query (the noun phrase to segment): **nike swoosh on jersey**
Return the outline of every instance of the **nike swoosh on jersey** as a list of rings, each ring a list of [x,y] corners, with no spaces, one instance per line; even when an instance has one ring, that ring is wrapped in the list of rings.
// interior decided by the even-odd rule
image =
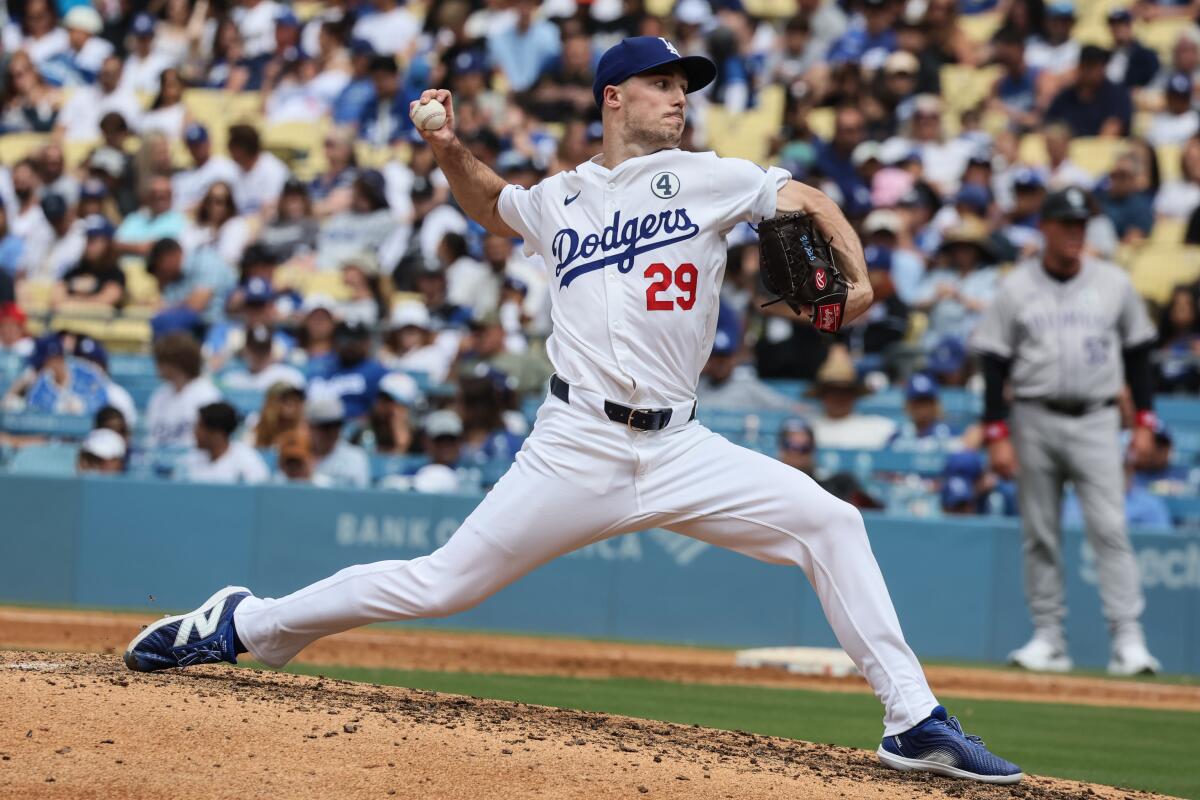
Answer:
[[[580,194],[582,190],[578,190],[574,195],[564,198],[564,206],[570,205]]]

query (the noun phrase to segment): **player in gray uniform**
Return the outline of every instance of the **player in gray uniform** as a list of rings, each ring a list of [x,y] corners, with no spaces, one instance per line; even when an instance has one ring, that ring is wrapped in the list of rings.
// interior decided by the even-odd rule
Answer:
[[[1127,275],[1118,266],[1083,255],[1085,227],[1090,215],[1087,193],[1075,187],[1050,194],[1043,205],[1041,227],[1046,241],[1041,260],[1024,261],[1007,275],[973,338],[973,348],[981,354],[986,383],[984,422],[992,465],[1000,475],[1017,477],[1024,541],[1025,588],[1035,630],[1032,640],[1009,655],[1010,662],[1029,669],[1063,671],[1071,669],[1063,627],[1065,613],[1060,521],[1063,486],[1069,480],[1075,487],[1083,507],[1087,536],[1096,556],[1099,590],[1113,645],[1109,671],[1115,674],[1157,673],[1161,665],[1148,651],[1139,619],[1144,607],[1138,568],[1126,530],[1118,395],[1127,380],[1138,412],[1132,447],[1138,454],[1150,451],[1154,421],[1149,354],[1156,332]],[[1011,439],[1005,382],[1011,387]]]

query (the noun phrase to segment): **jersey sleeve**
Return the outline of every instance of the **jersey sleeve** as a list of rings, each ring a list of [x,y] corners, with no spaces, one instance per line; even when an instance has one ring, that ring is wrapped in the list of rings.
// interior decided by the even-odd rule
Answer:
[[[1126,349],[1142,345],[1152,340],[1157,336],[1157,332],[1148,314],[1145,303],[1126,276],[1122,274],[1122,283],[1123,297],[1118,320],[1118,326],[1121,338],[1122,347]]]
[[[987,353],[1009,360],[1015,355],[1017,322],[1014,305],[1009,291],[1005,291],[1005,284],[1002,282],[993,301],[988,307],[970,339],[970,348],[979,353]]]
[[[713,173],[712,198],[715,215],[723,234],[741,222],[757,223],[776,214],[777,192],[784,187],[792,177],[788,172],[777,167],[764,168],[750,161],[736,158],[717,158]]]
[[[521,235],[524,241],[524,255],[529,256],[542,253],[543,246],[538,233],[538,224],[541,218],[541,200],[543,184],[539,183],[529,190],[513,184],[506,185],[499,195],[497,209],[501,218],[508,226]]]

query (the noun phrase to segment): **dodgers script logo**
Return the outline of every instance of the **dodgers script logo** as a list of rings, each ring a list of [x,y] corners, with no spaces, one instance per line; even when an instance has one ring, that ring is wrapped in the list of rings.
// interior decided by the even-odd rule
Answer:
[[[691,221],[685,207],[622,220],[620,211],[614,212],[611,222],[598,234],[593,232],[582,236],[575,229],[563,228],[555,234],[552,244],[552,254],[558,263],[554,276],[561,278],[560,289],[565,288],[578,277],[614,263],[621,273],[627,273],[632,269],[636,256],[693,238],[700,232],[699,226]],[[644,241],[660,235],[667,237],[651,241]],[[599,253],[601,257],[592,259]]]

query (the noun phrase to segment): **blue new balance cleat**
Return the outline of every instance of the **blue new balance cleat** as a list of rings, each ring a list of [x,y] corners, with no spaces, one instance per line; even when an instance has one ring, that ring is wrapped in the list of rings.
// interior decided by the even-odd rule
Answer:
[[[1024,777],[1021,768],[989,752],[980,737],[964,733],[960,723],[955,717],[949,716],[945,708],[939,705],[932,711],[931,716],[907,732],[894,736],[885,737],[877,751],[880,761],[888,767],[902,771],[919,771],[995,784],[1016,784]]]
[[[233,623],[234,610],[241,601],[250,595],[248,588],[229,586],[218,591],[196,610],[183,615],[164,618],[146,627],[130,642],[124,655],[124,660],[128,668],[135,671],[150,672],[170,668],[220,662],[236,663],[237,641]]]

